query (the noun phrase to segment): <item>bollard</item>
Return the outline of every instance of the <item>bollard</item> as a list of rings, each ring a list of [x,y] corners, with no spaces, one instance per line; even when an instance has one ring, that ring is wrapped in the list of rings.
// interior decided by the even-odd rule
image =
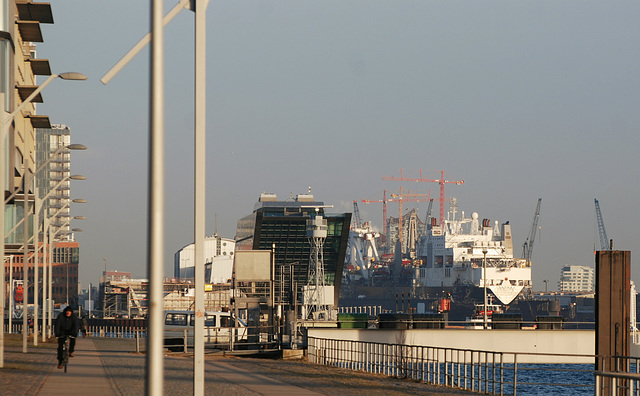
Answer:
[[[184,348],[183,352],[186,353],[187,353],[187,345],[188,341],[187,336],[187,330],[184,330]]]
[[[140,353],[139,335],[139,332],[137,331],[135,332],[136,348],[136,353]]]

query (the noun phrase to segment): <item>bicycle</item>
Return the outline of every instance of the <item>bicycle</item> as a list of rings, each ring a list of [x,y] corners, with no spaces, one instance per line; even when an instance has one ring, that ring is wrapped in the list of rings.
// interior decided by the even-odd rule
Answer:
[[[65,374],[67,371],[67,367],[69,359],[70,340],[71,336],[66,335],[68,336],[63,336],[64,338],[63,348],[62,355],[62,361],[61,363],[63,366]]]

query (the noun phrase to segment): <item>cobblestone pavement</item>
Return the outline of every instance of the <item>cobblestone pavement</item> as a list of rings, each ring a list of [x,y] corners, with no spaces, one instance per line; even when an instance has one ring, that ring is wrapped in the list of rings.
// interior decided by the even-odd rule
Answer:
[[[0,369],[0,394],[13,395],[33,395],[43,381],[50,369],[55,368],[56,362],[56,352],[57,344],[55,339],[49,342],[43,344],[39,339],[39,345],[34,348],[32,337],[29,337],[28,342],[27,353],[22,353],[23,338],[22,335],[12,334],[5,334],[4,367]]]

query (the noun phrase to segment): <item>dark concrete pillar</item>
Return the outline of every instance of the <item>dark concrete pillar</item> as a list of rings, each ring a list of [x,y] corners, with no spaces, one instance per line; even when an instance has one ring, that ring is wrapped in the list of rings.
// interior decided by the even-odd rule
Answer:
[[[616,356],[629,356],[630,306],[630,251],[609,251],[596,251],[596,285],[595,308],[596,330],[596,370],[609,371],[618,369],[625,370],[626,359],[609,358]]]

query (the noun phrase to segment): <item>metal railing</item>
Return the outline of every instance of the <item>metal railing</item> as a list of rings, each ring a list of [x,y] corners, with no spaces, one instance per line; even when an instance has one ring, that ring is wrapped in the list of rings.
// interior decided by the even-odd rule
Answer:
[[[640,358],[635,357],[617,356],[604,357],[598,356],[596,366],[598,370],[594,371],[595,391],[595,395],[633,395],[640,396]]]
[[[146,328],[142,328],[121,326],[88,326],[86,330],[88,336],[98,337],[117,338],[146,338],[147,335]]]
[[[491,394],[509,394],[516,395],[518,391],[526,393],[530,390],[541,390],[540,386],[548,387],[550,395],[574,389],[593,389],[593,364],[518,364],[518,356],[523,354],[400,344],[393,344],[308,337],[308,358],[309,362],[401,378],[411,379],[425,383]]]
[[[343,313],[356,314],[365,313],[369,315],[370,317],[375,318],[379,314],[385,312],[380,305],[376,306],[368,305],[364,305],[362,306],[356,306],[338,307],[338,313]]]

